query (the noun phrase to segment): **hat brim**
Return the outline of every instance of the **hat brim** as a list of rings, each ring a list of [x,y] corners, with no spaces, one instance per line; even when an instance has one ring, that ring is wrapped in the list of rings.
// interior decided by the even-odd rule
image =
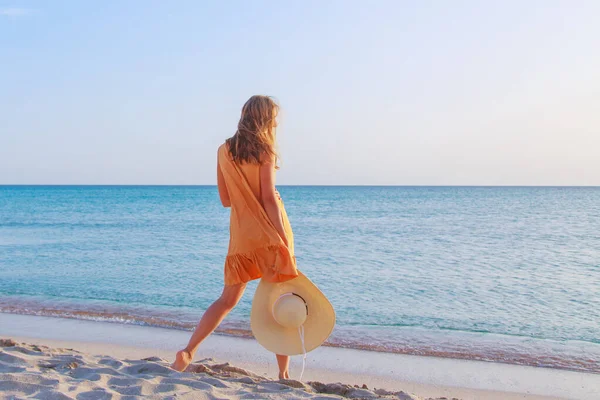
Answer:
[[[299,271],[299,276],[291,280],[279,283],[273,283],[261,279],[254,296],[251,312],[251,328],[255,338],[266,349],[274,353],[284,355],[293,355],[304,354],[298,329],[292,328],[285,328],[276,322],[272,314],[272,307],[274,303],[282,294],[290,292],[297,294],[304,299],[308,307],[308,314],[304,325],[305,347],[306,353],[320,346],[330,335],[335,325],[335,312],[331,304],[322,292],[303,274]]]

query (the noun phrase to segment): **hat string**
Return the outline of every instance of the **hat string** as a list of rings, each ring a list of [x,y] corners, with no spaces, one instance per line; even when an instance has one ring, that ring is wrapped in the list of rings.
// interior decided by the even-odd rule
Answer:
[[[304,373],[306,362],[307,353],[305,347],[304,326],[305,325],[301,325],[298,329],[299,331],[303,352],[303,359],[302,368],[300,376],[299,381],[302,381],[302,378]]]

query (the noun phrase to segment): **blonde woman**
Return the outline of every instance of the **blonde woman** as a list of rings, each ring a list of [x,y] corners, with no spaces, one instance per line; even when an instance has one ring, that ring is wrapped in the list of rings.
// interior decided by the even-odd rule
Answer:
[[[222,294],[205,312],[185,348],[177,352],[172,368],[182,372],[191,363],[200,344],[214,331],[229,312],[237,305],[245,290],[248,281],[260,278],[273,282],[282,282],[298,276],[294,254],[293,233],[282,201],[275,187],[275,176],[277,159],[276,144],[276,130],[279,107],[269,96],[253,96],[244,104],[236,133],[219,147],[217,171],[218,192],[223,206],[231,208],[229,248],[224,267],[224,286]],[[277,355],[280,379],[289,378],[289,356]]]

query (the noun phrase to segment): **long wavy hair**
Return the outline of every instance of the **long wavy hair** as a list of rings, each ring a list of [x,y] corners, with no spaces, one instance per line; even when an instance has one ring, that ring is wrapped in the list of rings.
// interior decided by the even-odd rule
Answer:
[[[255,95],[250,98],[244,105],[241,112],[241,116],[236,133],[226,141],[234,161],[241,163],[254,163],[261,164],[268,160],[273,160],[276,164],[278,156],[276,148],[276,128],[277,124],[276,120],[279,110],[278,104],[269,96]]]

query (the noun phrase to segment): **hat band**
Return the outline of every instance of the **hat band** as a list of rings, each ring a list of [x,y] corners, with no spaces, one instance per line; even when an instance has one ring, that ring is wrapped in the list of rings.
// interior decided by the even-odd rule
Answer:
[[[283,298],[289,296],[296,296],[298,297],[304,302],[306,310],[306,313],[307,317],[309,313],[308,306],[308,305],[303,297],[295,293],[291,292],[287,292],[279,296],[273,303],[272,310],[272,315],[276,322],[278,320],[277,319],[275,315],[275,307],[278,301]]]

